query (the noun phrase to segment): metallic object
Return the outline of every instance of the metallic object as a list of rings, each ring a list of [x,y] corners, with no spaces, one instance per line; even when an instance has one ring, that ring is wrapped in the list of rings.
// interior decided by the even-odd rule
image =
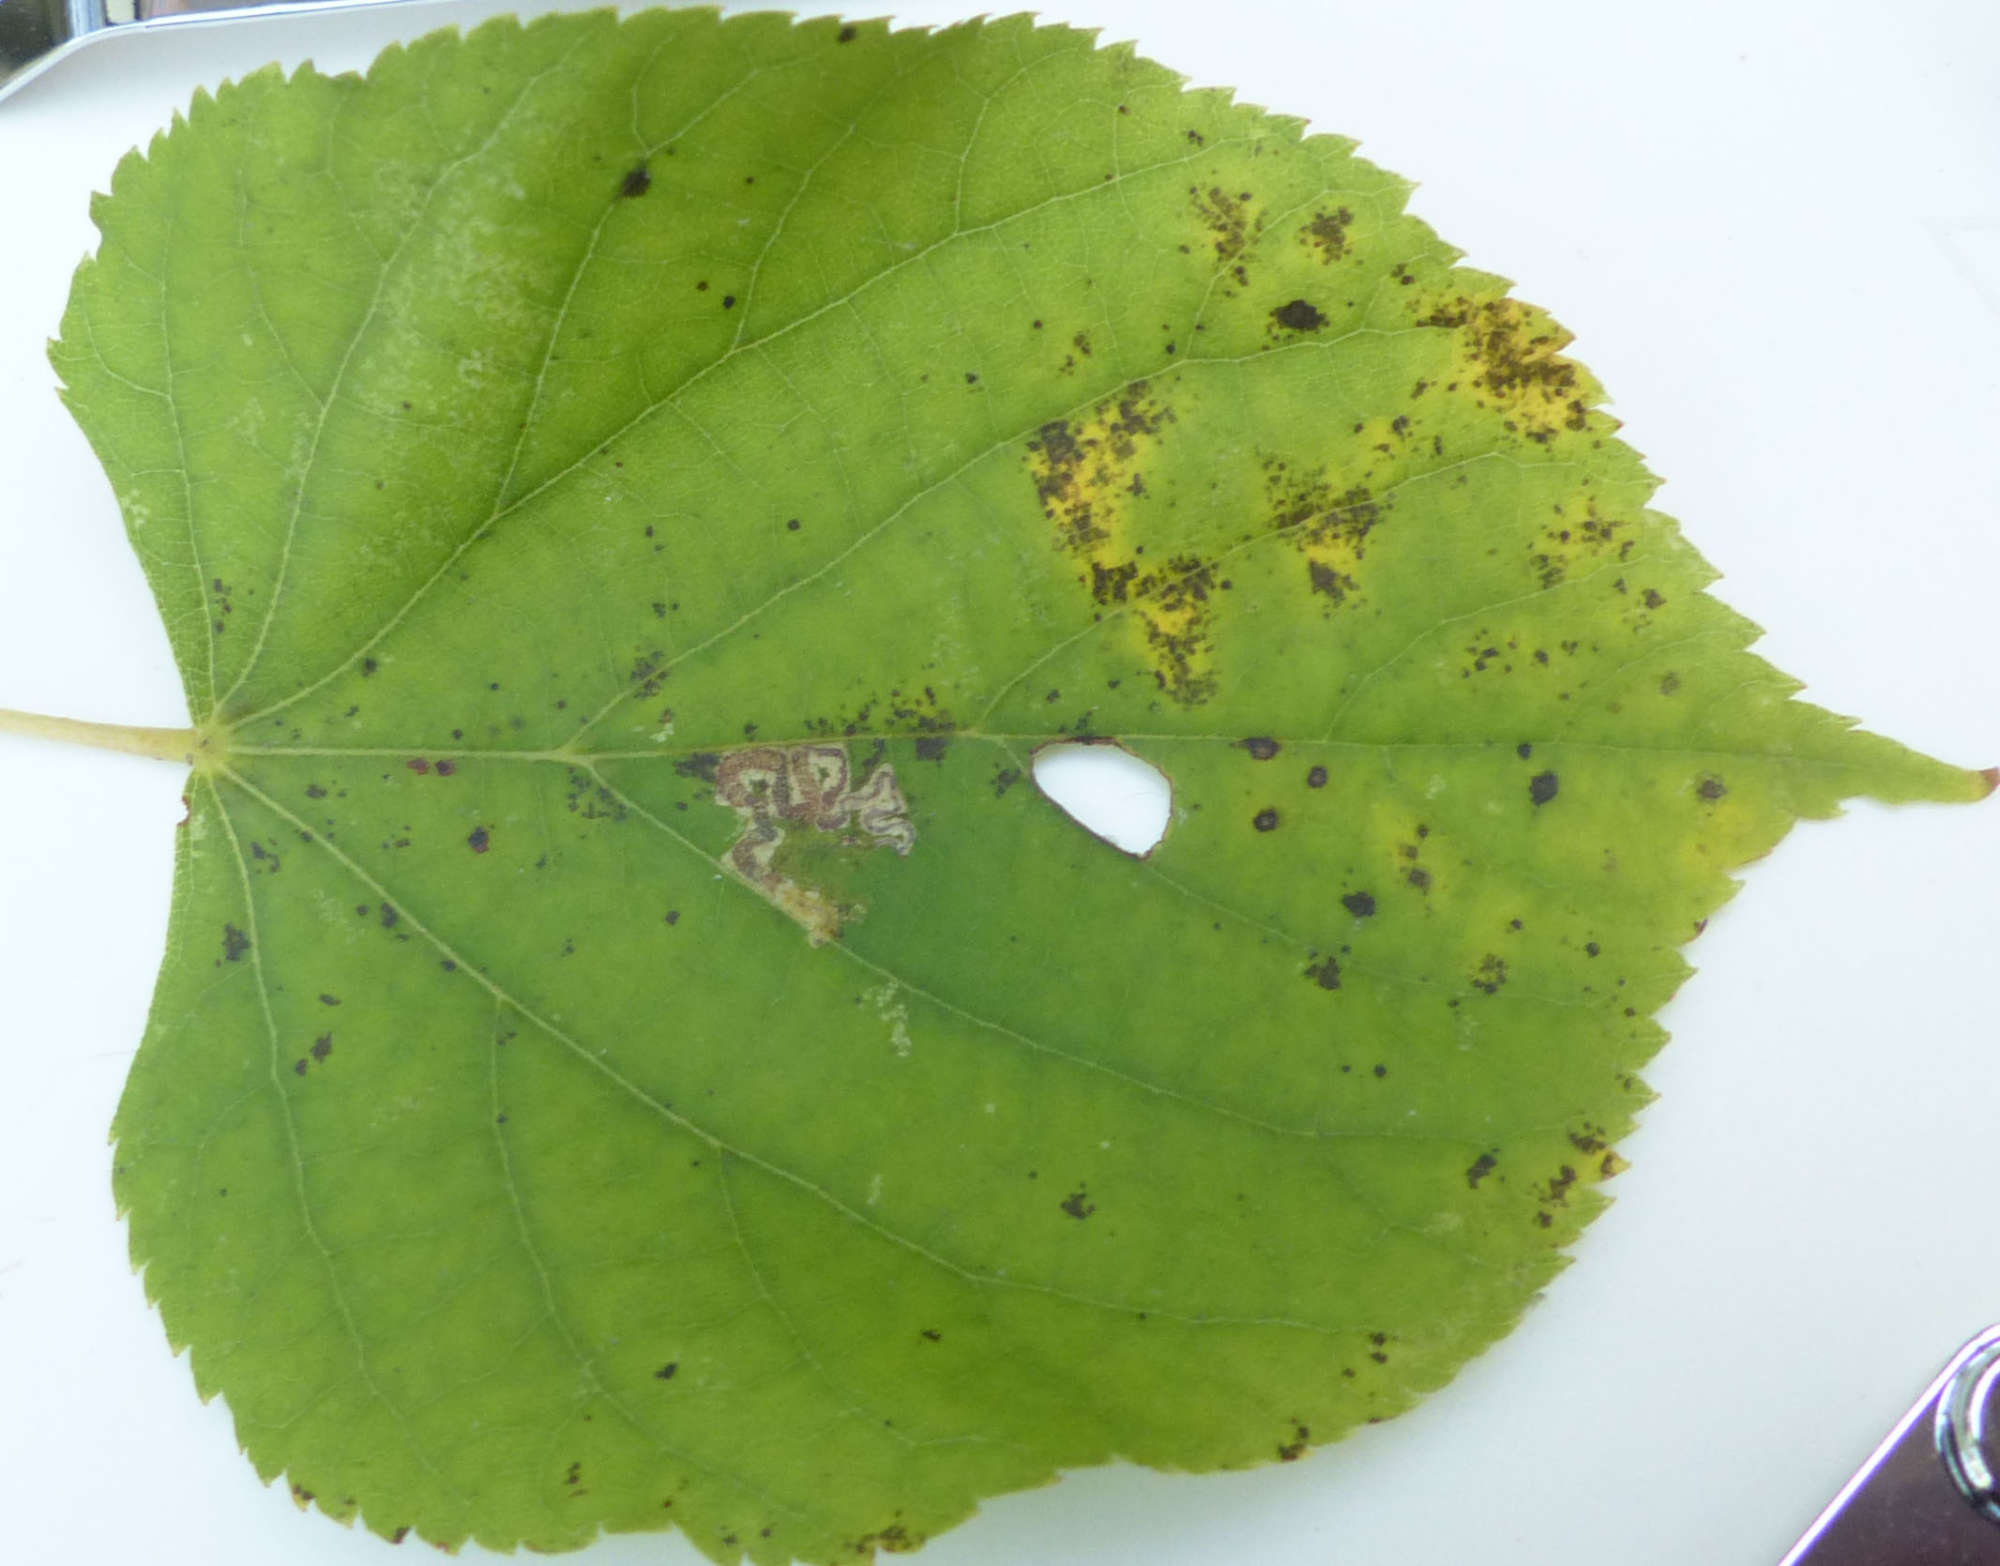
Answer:
[[[61,59],[94,41],[112,35],[263,16],[311,13],[398,2],[392,0],[229,0],[0,0],[0,101]]]
[[[2000,1566],[2000,1325],[1973,1338],[1955,1357],[1783,1560],[1780,1566]]]

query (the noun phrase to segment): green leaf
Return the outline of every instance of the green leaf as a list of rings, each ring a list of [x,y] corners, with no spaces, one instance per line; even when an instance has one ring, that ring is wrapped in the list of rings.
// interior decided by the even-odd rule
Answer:
[[[1555,326],[1402,212],[1407,186],[1321,138],[1069,31],[1010,21],[931,34],[680,12],[493,25],[387,54],[366,79],[266,73],[224,90],[118,172],[55,355],[160,600],[200,734],[166,967],[118,1122],[117,1185],[149,1291],[261,1471],[386,1534],[559,1549],[613,1530],[679,1526],[716,1559],[831,1561],[914,1546],[993,1494],[1114,1457],[1196,1470],[1282,1459],[1407,1406],[1507,1329],[1602,1202],[1688,938],[1733,889],[1728,872],[1845,797],[1975,799],[1991,787],[1799,703],[1719,602]],[[1173,778],[1175,822],[1144,861],[1084,834],[1026,781],[1039,745],[1113,738]]]

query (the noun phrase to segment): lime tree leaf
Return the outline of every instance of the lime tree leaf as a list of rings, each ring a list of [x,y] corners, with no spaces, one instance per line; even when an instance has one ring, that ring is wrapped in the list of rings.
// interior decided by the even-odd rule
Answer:
[[[1402,211],[1408,186],[1320,137],[1071,31],[1014,20],[937,32],[682,12],[502,23],[389,52],[365,78],[265,73],[223,90],[118,171],[54,353],[71,402],[112,479],[183,669],[197,735],[168,957],[117,1126],[116,1187],[150,1294],[262,1474],[390,1537],[563,1549],[610,1530],[678,1527],[715,1559],[836,1561],[913,1548],[991,1495],[1112,1458],[1194,1470],[1284,1459],[1407,1406],[1508,1329],[1603,1201],[1688,940],[1734,887],[1728,872],[1844,798],[1977,799],[1991,787],[1800,703],[1721,603],[1557,327]],[[1173,824],[1144,860],[1083,832],[1028,779],[1039,746],[1079,738],[1119,742],[1172,778]]]

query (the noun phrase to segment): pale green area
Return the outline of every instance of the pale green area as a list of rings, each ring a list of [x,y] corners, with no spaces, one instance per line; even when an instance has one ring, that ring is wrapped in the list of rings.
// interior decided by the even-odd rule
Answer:
[[[557,1550],[611,1530],[680,1526],[716,1560],[832,1562],[918,1545],[991,1495],[1114,1458],[1195,1470],[1269,1462],[1406,1407],[1508,1329],[1597,1210],[1690,940],[1745,862],[1844,797],[1974,799],[1989,786],[1798,702],[1723,606],[1556,330],[1401,211],[1408,186],[1319,137],[1070,31],[1013,20],[931,34],[662,12],[495,25],[389,52],[365,79],[265,73],[223,91],[118,170],[54,356],[157,592],[201,734],[165,968],[117,1126],[116,1187],[147,1286],[204,1394],[223,1392],[256,1468],[383,1533]],[[709,780],[732,747],[845,737],[856,786],[891,764],[916,840],[790,821],[772,872],[849,910],[823,945],[729,860],[743,822]],[[1025,778],[1036,745],[1113,735],[1173,777],[1175,823],[1144,862],[1090,838]]]

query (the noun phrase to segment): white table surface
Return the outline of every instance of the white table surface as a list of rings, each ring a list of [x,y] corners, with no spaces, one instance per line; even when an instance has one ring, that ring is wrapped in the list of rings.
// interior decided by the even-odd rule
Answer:
[[[1364,153],[1419,181],[1418,212],[1569,325],[1695,544],[1726,573],[1719,593],[1771,631],[1760,649],[1831,707],[1964,765],[2000,763],[2000,57],[2000,6],[1966,3],[1672,4],[1056,0],[1046,17],[1098,25],[1193,76],[1362,140]],[[1295,1464],[1200,1479],[1106,1469],[1000,1502],[923,1553],[928,1566],[1178,1566],[1182,1563],[1770,1566],[1961,1339],[2000,1316],[2000,1241],[1993,1214],[2000,1121],[1995,991],[2000,803],[1967,809],[1875,809],[1795,831],[1691,953],[1702,970],[1665,1014],[1675,1038],[1646,1075],[1658,1090],[1608,1212],[1519,1331],[1416,1412]],[[161,764],[0,737],[0,1561],[45,1563],[368,1563],[398,1558],[256,1483],[219,1404],[202,1407],[126,1264],[104,1141],[161,950],[181,776]],[[55,398],[45,355],[73,265],[94,243],[86,206],[122,152],[163,125],[194,88],[278,58],[354,69],[387,41],[507,7],[445,3],[108,41],[0,107],[0,705],[155,726],[187,721],[164,638],[95,461]],[[699,1559],[679,1538],[620,1539],[586,1554],[590,1566]],[[908,3],[903,21],[952,21],[953,4]]]

